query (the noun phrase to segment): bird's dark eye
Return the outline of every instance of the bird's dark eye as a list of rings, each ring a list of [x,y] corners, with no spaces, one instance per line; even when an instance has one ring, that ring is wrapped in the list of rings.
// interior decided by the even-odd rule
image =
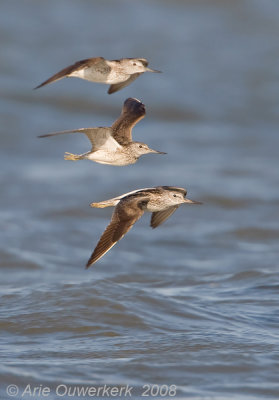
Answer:
[[[136,66],[137,65],[134,61],[133,65]]]
[[[142,148],[144,146],[140,145],[139,144],[139,148]]]
[[[177,197],[177,195],[175,194],[173,194],[173,197]]]

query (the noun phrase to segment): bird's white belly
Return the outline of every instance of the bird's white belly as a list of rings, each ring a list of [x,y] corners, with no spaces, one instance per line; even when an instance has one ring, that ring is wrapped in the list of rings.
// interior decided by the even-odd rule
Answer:
[[[135,162],[133,159],[132,161],[127,158],[125,154],[120,154],[117,152],[109,152],[101,150],[98,150],[94,152],[90,154],[89,154],[87,158],[93,161],[103,164],[105,164],[117,166],[123,166],[131,164]]]
[[[130,77],[125,74],[114,71],[108,71],[110,72],[104,71],[102,72],[93,68],[85,68],[87,69],[83,69],[76,71],[74,71],[71,75],[72,77],[76,77],[90,81],[109,84],[113,84],[121,82],[125,80]]]

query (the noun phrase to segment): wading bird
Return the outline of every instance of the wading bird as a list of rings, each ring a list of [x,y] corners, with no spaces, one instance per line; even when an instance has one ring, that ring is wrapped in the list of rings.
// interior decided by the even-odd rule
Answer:
[[[167,186],[159,186],[154,188],[139,189],[108,200],[96,203],[91,203],[91,207],[101,208],[115,206],[110,223],[105,230],[87,263],[86,268],[88,268],[102,257],[130,230],[137,220],[147,211],[152,213],[150,227],[155,228],[161,224],[174,213],[177,208],[182,204],[202,204],[198,202],[186,198],[187,191],[183,188]]]
[[[75,161],[83,159],[88,159],[103,164],[107,164],[117,166],[124,166],[134,164],[142,155],[150,153],[161,154],[166,154],[166,153],[151,149],[147,144],[141,142],[133,141],[132,136],[132,129],[145,115],[145,104],[134,98],[128,98],[124,103],[120,117],[115,121],[111,127],[82,128],[73,130],[69,130],[46,134],[39,136],[41,138],[76,132],[84,133],[88,138],[92,145],[91,150],[83,154],[78,155],[70,153],[65,153],[64,159]]]
[[[149,72],[160,73],[160,71],[148,68],[148,61],[143,58],[125,58],[117,60],[107,60],[102,57],[97,57],[78,61],[55,74],[35,88],[36,89],[66,77],[75,77],[94,82],[109,84],[108,94],[111,94],[127,86],[145,72]]]

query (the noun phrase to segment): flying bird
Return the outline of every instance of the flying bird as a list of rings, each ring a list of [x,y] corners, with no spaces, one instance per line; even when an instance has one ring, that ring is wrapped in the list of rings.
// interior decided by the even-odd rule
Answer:
[[[94,58],[91,58],[78,61],[55,74],[35,88],[36,89],[66,77],[75,77],[94,82],[109,84],[108,95],[118,91],[127,86],[145,72],[149,72],[160,73],[160,71],[148,68],[148,61],[143,58],[124,58],[117,60],[107,60],[102,57],[98,57]]]
[[[96,203],[90,203],[91,207],[101,208],[115,206],[110,223],[105,230],[87,263],[86,268],[88,268],[102,257],[130,230],[137,220],[147,211],[152,213],[150,227],[155,228],[162,224],[165,220],[171,216],[181,204],[203,204],[186,198],[187,191],[183,188],[168,186],[159,186],[154,188],[149,188],[139,189],[108,200]]]
[[[120,117],[115,121],[111,127],[83,128],[63,131],[41,135],[38,138],[50,137],[62,134],[74,133],[75,132],[84,133],[90,141],[92,146],[91,150],[83,154],[78,155],[70,153],[65,153],[64,159],[75,161],[83,159],[88,159],[103,164],[107,164],[117,166],[124,166],[134,164],[142,155],[150,153],[161,154],[166,154],[166,153],[149,148],[147,144],[132,140],[132,129],[140,120],[144,118],[146,112],[144,103],[134,98],[129,98],[125,100]]]

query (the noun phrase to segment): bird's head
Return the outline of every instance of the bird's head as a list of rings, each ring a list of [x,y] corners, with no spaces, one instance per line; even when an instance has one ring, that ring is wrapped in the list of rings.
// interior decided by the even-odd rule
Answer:
[[[146,59],[142,58],[131,58],[129,59],[125,59],[126,63],[127,72],[131,74],[138,73],[151,72],[158,73],[162,72],[154,69],[148,68],[148,62]]]
[[[143,155],[146,154],[152,153],[157,154],[167,154],[164,152],[159,151],[149,148],[147,144],[140,142],[132,142],[131,144],[130,142],[130,147],[133,151],[133,152],[136,156],[138,158]]]
[[[203,204],[200,202],[191,200],[187,198],[186,199],[187,192],[185,189],[172,187],[162,187],[167,190],[164,193],[164,195],[166,195],[168,199],[168,204],[172,206],[176,205],[187,204]]]

